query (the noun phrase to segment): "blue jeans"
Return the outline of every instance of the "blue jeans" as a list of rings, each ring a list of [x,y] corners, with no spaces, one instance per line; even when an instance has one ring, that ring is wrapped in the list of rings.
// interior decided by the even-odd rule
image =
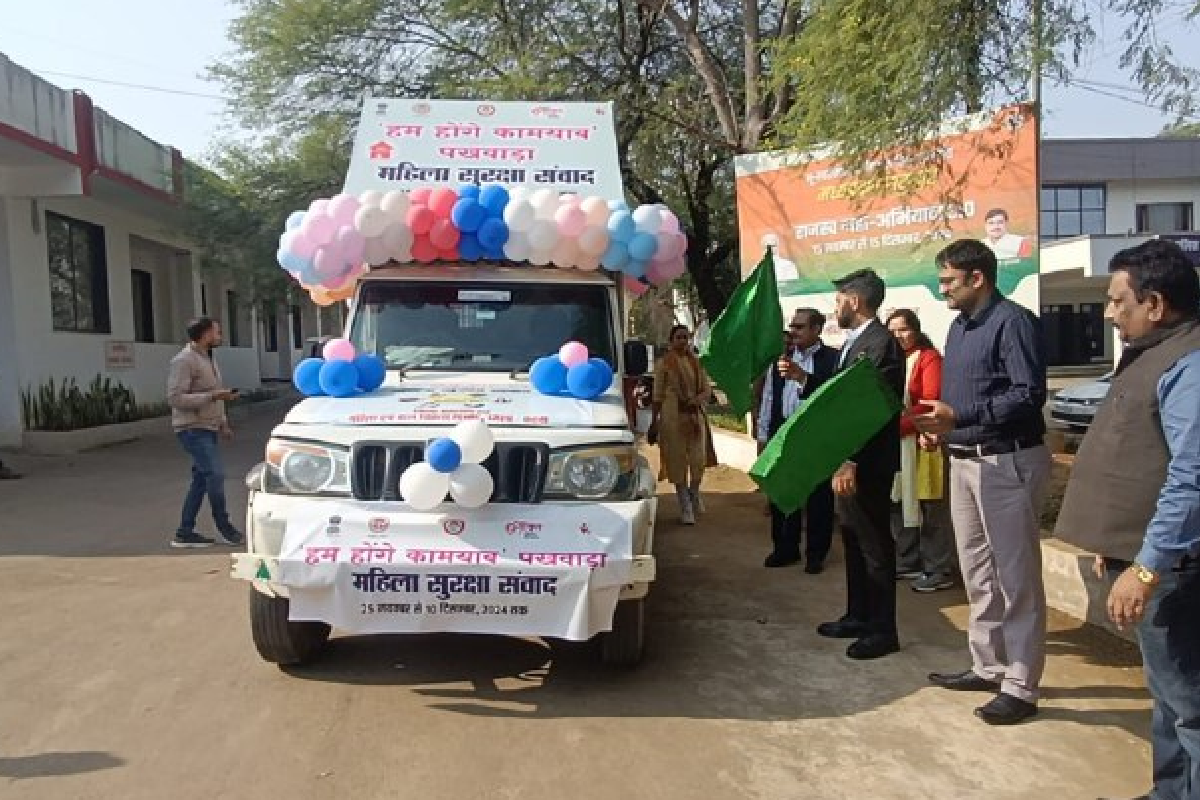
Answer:
[[[1137,629],[1148,687],[1153,700],[1151,734],[1154,787],[1149,796],[1155,800],[1194,800],[1200,797],[1200,624],[1196,621],[1200,607],[1200,559],[1192,558],[1184,565],[1162,575],[1161,582],[1149,601],[1146,614]]]
[[[176,432],[183,449],[192,457],[192,480],[183,505],[181,523],[176,535],[191,535],[194,531],[197,517],[206,495],[218,530],[225,532],[234,528],[228,516],[224,486],[224,470],[218,447],[218,433],[198,428]]]

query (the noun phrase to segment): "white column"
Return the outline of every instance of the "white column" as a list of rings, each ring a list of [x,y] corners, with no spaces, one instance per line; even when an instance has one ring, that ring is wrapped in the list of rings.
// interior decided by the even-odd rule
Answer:
[[[0,195],[0,446],[20,445],[23,426],[20,411],[20,391],[21,379],[17,345],[16,324],[16,299],[12,270],[14,261],[12,251],[13,239],[10,235],[9,211],[13,203]],[[17,205],[27,208],[27,204],[17,201]]]

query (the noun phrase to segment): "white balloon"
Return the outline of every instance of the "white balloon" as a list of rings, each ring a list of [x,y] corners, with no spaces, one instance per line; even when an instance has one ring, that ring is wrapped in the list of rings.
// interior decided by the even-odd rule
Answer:
[[[527,236],[523,233],[513,231],[504,246],[504,253],[507,259],[517,262],[525,261],[529,259],[531,251]]]
[[[487,504],[491,497],[494,489],[494,482],[488,470],[479,464],[465,463],[449,475],[449,490],[452,497],[459,505],[469,508],[477,508]]]
[[[511,233],[518,233],[527,232],[537,219],[534,207],[527,201],[510,201],[503,213],[503,218]]]
[[[580,257],[580,250],[576,241],[567,237],[561,237],[559,241],[555,246],[552,252],[551,261],[557,266],[565,268],[574,268],[578,265]]]
[[[592,196],[584,199],[580,206],[587,216],[587,224],[590,226],[598,226],[602,227],[606,226],[611,213],[607,203],[603,198]]]
[[[531,192],[527,186],[522,185],[513,188],[509,190],[510,203],[525,201],[529,199]]]
[[[410,465],[401,476],[399,483],[400,494],[414,509],[423,511],[432,509],[443,502],[449,490],[449,475],[435,471],[428,463],[422,461]]]
[[[477,419],[462,422],[455,426],[450,433],[450,438],[460,447],[463,464],[479,464],[490,456],[494,448],[494,437],[490,429],[485,422]]]
[[[557,225],[552,220],[540,219],[533,223],[532,227],[528,231],[528,239],[531,247],[535,250],[553,250],[559,240]]]
[[[387,263],[392,256],[391,252],[381,237],[366,239],[364,254],[364,260],[369,264],[373,266],[381,265]]]
[[[354,225],[355,229],[364,237],[368,239],[382,235],[389,222],[388,215],[380,208],[369,206],[361,206],[355,214]]]
[[[393,221],[387,225],[382,235],[382,239],[389,252],[393,254],[410,250],[414,240],[412,231],[404,223]]]
[[[528,262],[536,266],[546,266],[550,264],[552,260],[552,250],[536,250],[532,250],[527,258]]]
[[[578,239],[578,245],[581,252],[588,255],[602,255],[607,249],[609,242],[609,235],[604,225],[586,227]]]
[[[638,231],[650,234],[657,234],[661,228],[663,222],[661,212],[655,206],[643,205],[634,210],[632,215]]]
[[[559,206],[559,194],[553,190],[547,188],[543,188],[534,192],[528,201],[535,208],[537,219],[548,220],[552,219]]]
[[[378,190],[372,189],[363,192],[359,195],[359,199],[361,207],[367,207],[380,208],[385,193]]]
[[[407,193],[402,191],[394,190],[386,193],[383,197],[380,206],[383,211],[393,220],[402,220],[407,213],[410,206],[410,199]]]

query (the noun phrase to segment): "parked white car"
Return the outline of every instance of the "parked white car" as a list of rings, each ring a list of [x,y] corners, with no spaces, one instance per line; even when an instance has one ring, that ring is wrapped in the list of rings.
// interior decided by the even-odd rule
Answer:
[[[1111,385],[1112,373],[1110,372],[1097,380],[1066,388],[1058,392],[1051,404],[1051,419],[1073,430],[1085,431],[1090,425],[1096,413],[1106,397]]]

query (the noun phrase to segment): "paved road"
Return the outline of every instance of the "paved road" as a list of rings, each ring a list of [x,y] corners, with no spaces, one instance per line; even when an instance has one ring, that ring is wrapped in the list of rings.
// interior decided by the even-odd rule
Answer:
[[[964,666],[964,599],[958,591],[923,597],[901,592],[902,653],[875,663],[854,663],[812,629],[841,611],[840,560],[822,576],[761,568],[766,523],[743,475],[714,474],[709,515],[694,530],[675,527],[673,503],[664,500],[660,530],[660,580],[647,608],[651,653],[635,672],[601,669],[587,645],[548,647],[539,641],[462,636],[338,638],[321,664],[287,673],[259,661],[249,640],[245,586],[228,579],[225,553],[177,553],[166,548],[185,481],[186,462],[166,435],[69,459],[21,459],[25,480],[0,484],[0,797],[7,799],[178,798],[577,798],[1088,798],[1139,794],[1148,771],[1147,704],[1135,652],[1113,639],[1056,618],[1051,636],[1046,699],[1039,722],[1012,729],[989,729],[971,716],[978,699],[925,687],[926,671]],[[257,458],[272,420],[249,421],[229,454],[230,474],[242,474]]]

